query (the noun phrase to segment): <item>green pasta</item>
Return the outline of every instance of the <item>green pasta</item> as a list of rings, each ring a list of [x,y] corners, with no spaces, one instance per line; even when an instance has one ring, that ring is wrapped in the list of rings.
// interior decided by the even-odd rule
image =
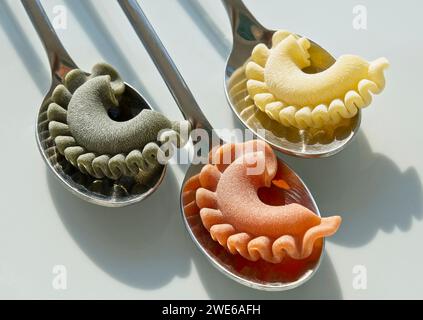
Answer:
[[[125,91],[125,85],[118,73],[113,67],[104,63],[94,65],[90,76],[78,69],[70,71],[66,76],[63,84],[57,86],[52,95],[52,102],[49,106],[47,112],[50,135],[54,140],[59,153],[63,155],[69,162],[83,173],[101,179],[105,177],[116,180],[124,176],[135,176],[140,183],[147,183],[163,166],[158,160],[160,150],[160,145],[170,139],[180,145],[186,142],[180,134],[183,127],[187,133],[190,127],[188,121],[171,121],[160,113],[145,108],[137,115],[125,121],[116,121],[110,117],[108,112],[112,108],[120,108],[119,102]]]

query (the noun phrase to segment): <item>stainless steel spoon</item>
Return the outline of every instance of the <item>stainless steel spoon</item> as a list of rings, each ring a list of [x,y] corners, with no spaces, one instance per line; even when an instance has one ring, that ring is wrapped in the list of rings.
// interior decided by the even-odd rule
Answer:
[[[38,0],[22,0],[23,5],[33,24],[45,48],[49,60],[52,77],[52,84],[42,103],[37,116],[36,139],[39,150],[48,167],[70,192],[89,202],[107,207],[121,207],[136,203],[144,199],[157,189],[165,176],[166,166],[148,187],[137,184],[132,178],[123,178],[117,181],[106,179],[96,179],[81,173],[66,161],[63,156],[59,154],[49,133],[47,115],[47,109],[51,101],[50,97],[55,87],[62,82],[65,76],[70,70],[78,68],[61,43],[46,14]],[[125,82],[126,87],[123,99],[130,115],[134,116],[144,109],[151,107],[144,97]]]
[[[249,273],[247,268],[237,270],[238,259],[227,252],[216,242],[212,241],[210,235],[198,219],[188,218],[184,209],[183,194],[184,187],[187,181],[201,170],[202,164],[191,164],[187,172],[181,188],[180,201],[182,217],[188,232],[192,239],[199,249],[220,272],[232,279],[244,285],[257,289],[279,291],[295,288],[309,280],[319,267],[324,247],[323,241],[321,251],[317,252],[318,258],[315,262],[307,266],[297,278],[291,281],[287,281],[277,272],[272,281],[260,279]],[[204,128],[211,136],[213,129],[202,112],[195,99],[152,26],[138,4],[135,0],[118,0],[118,1],[163,78],[185,118],[191,122],[193,128]],[[285,164],[281,162],[284,177],[292,188],[286,193],[286,201],[300,203],[320,216],[319,210],[310,192],[302,180]],[[210,144],[210,149],[215,146]]]
[[[342,150],[354,137],[359,129],[361,118],[360,110],[356,116],[348,121],[341,127],[329,132],[306,130],[300,130],[293,128],[287,128],[270,118],[254,106],[254,102],[248,97],[244,67],[250,56],[253,49],[257,44],[262,43],[270,47],[272,36],[275,31],[267,29],[261,25],[246,7],[241,0],[222,0],[232,26],[233,42],[232,50],[226,64],[224,82],[227,99],[233,111],[242,123],[255,134],[278,150],[287,154],[305,158],[318,158],[332,155]],[[311,67],[306,72],[314,73],[327,69],[336,61],[333,57],[316,43],[311,41],[310,53],[311,57]]]

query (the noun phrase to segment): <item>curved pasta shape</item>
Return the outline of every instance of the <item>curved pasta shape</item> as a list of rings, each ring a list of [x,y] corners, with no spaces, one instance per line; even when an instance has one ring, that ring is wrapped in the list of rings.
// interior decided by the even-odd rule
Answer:
[[[372,102],[372,94],[379,94],[385,86],[384,70],[390,65],[384,57],[369,63],[360,57],[352,55],[343,55],[330,67],[322,72],[310,74],[302,71],[310,65],[310,42],[305,38],[301,38],[286,31],[276,31],[272,39],[272,48],[268,48],[263,44],[256,45],[252,53],[251,60],[246,67],[247,87],[249,95],[254,101],[255,105],[272,119],[288,127],[295,127],[299,129],[319,128],[340,123],[342,119],[348,119],[354,117],[360,109],[367,107]]]
[[[276,157],[269,145],[261,141],[256,140],[247,142],[237,149],[240,145],[230,144],[222,146],[211,155],[211,164],[204,166],[199,175],[187,182],[184,195],[185,211],[188,215],[193,206],[197,206],[200,210],[200,214],[203,225],[209,231],[212,238],[223,246],[232,254],[239,254],[248,260],[255,261],[262,259],[271,263],[280,263],[286,255],[294,259],[305,259],[311,255],[316,241],[324,237],[334,234],[340,226],[341,218],[337,216],[321,218],[303,206],[296,203],[278,206],[269,205],[261,201],[258,195],[258,190],[263,187],[270,187],[272,183],[278,183],[273,180],[277,172],[278,165]],[[248,174],[248,168],[259,167],[263,168],[259,174]],[[232,160],[229,164],[222,160],[225,154],[230,156]],[[195,198],[195,204],[188,201]],[[287,187],[282,183],[278,182],[283,187]]]
[[[170,140],[185,143],[179,134],[182,130],[189,131],[189,122],[185,121],[180,122],[170,121],[161,113],[145,109],[136,116],[126,121],[119,122],[111,119],[108,113],[110,108],[119,108],[119,100],[125,89],[125,85],[116,71],[110,66],[106,64],[96,64],[90,76],[77,69],[68,73],[63,84],[56,87],[52,95],[52,101],[47,110],[47,115],[49,122],[49,131],[60,154],[64,155],[69,162],[83,173],[101,179],[105,177],[116,180],[124,176],[135,176],[140,183],[147,183],[162,167],[158,160],[161,150],[159,144]]]

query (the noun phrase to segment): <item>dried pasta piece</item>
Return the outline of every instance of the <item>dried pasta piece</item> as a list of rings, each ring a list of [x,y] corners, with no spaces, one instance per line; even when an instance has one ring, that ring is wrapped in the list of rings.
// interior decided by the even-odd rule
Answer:
[[[323,128],[327,126],[335,126],[343,120],[354,117],[360,109],[367,107],[372,102],[372,94],[379,94],[384,88],[385,84],[384,71],[389,64],[386,58],[380,58],[370,63],[357,56],[351,55],[343,55],[334,64],[324,71],[310,74],[302,71],[310,65],[310,43],[308,39],[293,34],[287,31],[276,31],[273,36],[271,49],[260,43],[253,50],[250,61],[246,65],[247,88],[249,96],[254,100],[255,105],[272,119],[287,127],[295,127],[299,129],[316,128]]]
[[[305,259],[311,255],[316,241],[320,239],[334,234],[340,226],[341,218],[337,216],[322,218],[300,204],[295,203],[284,205],[270,205],[263,202],[258,193],[260,188],[271,186],[277,174],[278,166],[277,158],[269,145],[262,141],[255,140],[240,144],[226,144],[211,153],[210,164],[204,166],[200,173],[189,180],[184,189],[184,197],[185,211],[189,211],[190,216],[194,215],[198,210],[204,227],[210,232],[211,237],[233,254],[239,254],[246,259],[253,261],[261,259],[271,263],[280,263],[287,255],[294,259]],[[279,179],[274,182],[284,189],[289,189],[285,181]]]
[[[52,95],[52,101],[47,110],[50,136],[54,139],[57,149],[69,162],[83,173],[99,179],[106,178],[116,180],[124,176],[134,176],[139,183],[146,183],[160,171],[163,165],[159,162],[160,147],[161,143],[172,141],[181,146],[186,142],[179,133],[183,130],[188,133],[190,126],[188,121],[171,121],[160,113],[146,109],[142,110],[139,114],[125,121],[116,121],[110,117],[108,113],[111,108],[120,108],[120,101],[125,89],[125,85],[116,70],[104,63],[94,65],[90,76],[78,69],[72,70],[66,76],[63,84],[57,86]]]

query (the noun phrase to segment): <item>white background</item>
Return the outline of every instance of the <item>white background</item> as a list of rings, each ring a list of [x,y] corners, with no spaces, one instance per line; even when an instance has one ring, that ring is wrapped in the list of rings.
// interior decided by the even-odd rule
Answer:
[[[185,230],[179,212],[179,189],[185,168],[173,165],[159,190],[147,200],[129,208],[109,209],[88,204],[68,193],[46,169],[35,144],[34,129],[36,112],[50,84],[48,65],[44,50],[19,0],[0,0],[0,79],[1,107],[0,130],[1,139],[0,226],[0,298],[126,298],[157,299],[186,298],[265,298],[278,299],[301,298],[423,298],[423,228],[422,161],[423,132],[422,78],[423,72],[422,1],[305,1],[245,1],[263,24],[271,28],[284,28],[306,36],[319,43],[335,56],[347,53],[357,54],[371,60],[384,55],[391,61],[386,89],[363,114],[362,128],[356,140],[338,155],[323,160],[303,160],[282,156],[303,178],[314,194],[323,215],[341,214],[345,220],[338,233],[327,241],[327,254],[316,276],[304,286],[285,293],[265,293],[238,285],[217,272],[197,250]],[[226,103],[223,88],[223,69],[231,44],[230,28],[223,6],[215,0],[143,0],[143,7],[207,116],[216,128],[241,127]],[[126,80],[142,92],[156,109],[175,119],[181,119],[180,113],[156,70],[115,0],[42,0],[51,19],[54,5],[66,5],[68,14],[68,28],[57,32],[77,64],[87,71],[97,61],[104,60],[116,66]],[[368,30],[357,31],[352,26],[353,6],[364,3],[368,10]],[[53,290],[53,265],[66,265],[68,273],[68,289],[64,291]],[[368,290],[355,290],[352,285],[354,265],[365,265],[368,273]]]

